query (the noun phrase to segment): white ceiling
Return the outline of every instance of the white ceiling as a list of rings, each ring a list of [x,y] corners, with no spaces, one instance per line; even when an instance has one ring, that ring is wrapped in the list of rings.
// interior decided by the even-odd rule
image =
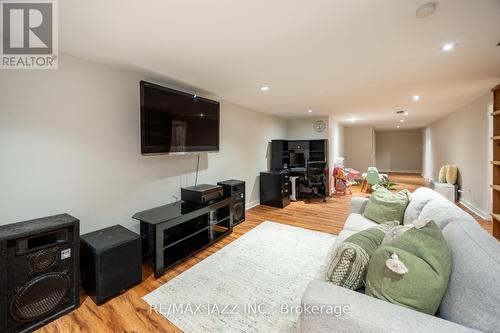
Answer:
[[[410,112],[404,127],[420,127],[468,103],[500,82],[500,30],[500,0],[439,0],[436,14],[424,19],[415,18],[416,8],[427,1],[407,0],[185,0],[180,1],[164,0],[65,0],[60,2],[60,51],[85,58],[137,69],[193,87],[200,92],[211,93],[225,100],[269,113],[286,116],[308,116],[306,110],[313,109],[312,115],[331,114],[342,121],[354,116],[359,119],[356,124],[371,124],[379,128],[395,127],[398,119],[395,112],[401,108]],[[449,54],[439,50],[445,42],[459,43]],[[260,84],[268,84],[271,88],[266,94],[259,90]],[[412,100],[414,93],[422,96],[420,103]]]

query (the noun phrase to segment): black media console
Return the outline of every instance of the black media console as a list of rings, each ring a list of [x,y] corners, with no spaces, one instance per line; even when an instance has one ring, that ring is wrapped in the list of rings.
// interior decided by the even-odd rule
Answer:
[[[153,263],[155,277],[159,277],[169,268],[190,256],[212,244],[223,237],[231,233],[233,229],[233,198],[229,197],[213,203],[204,205],[194,205],[181,201],[137,213],[132,217],[140,222],[140,227],[142,242],[142,253],[143,259]]]

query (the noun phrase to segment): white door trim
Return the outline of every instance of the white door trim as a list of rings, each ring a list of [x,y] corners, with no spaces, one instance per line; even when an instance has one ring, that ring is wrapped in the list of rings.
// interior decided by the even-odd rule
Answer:
[[[492,199],[493,201],[492,194],[493,196],[492,190],[490,186],[493,182],[493,167],[491,163],[493,156],[493,147],[491,139],[493,135],[493,117],[490,115],[493,111],[493,103],[492,101],[488,103],[487,112],[487,124],[488,128],[487,145],[487,159],[486,163],[487,167],[486,171],[487,179],[487,197],[486,195],[487,201],[486,206],[488,215],[492,211]],[[489,215],[488,220],[490,219]]]

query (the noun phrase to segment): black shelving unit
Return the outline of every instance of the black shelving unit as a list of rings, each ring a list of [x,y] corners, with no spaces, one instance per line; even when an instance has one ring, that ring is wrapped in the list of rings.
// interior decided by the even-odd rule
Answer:
[[[290,153],[300,152],[304,154],[305,159],[309,161],[323,161],[327,162],[327,144],[328,140],[324,139],[317,140],[272,140],[271,145],[271,170],[281,170],[290,168]]]
[[[233,229],[233,217],[232,212],[233,198],[230,197],[211,204],[194,206],[182,201],[137,213],[132,217],[140,221],[142,244],[142,258],[154,266],[155,277],[159,277],[168,269],[231,233]]]

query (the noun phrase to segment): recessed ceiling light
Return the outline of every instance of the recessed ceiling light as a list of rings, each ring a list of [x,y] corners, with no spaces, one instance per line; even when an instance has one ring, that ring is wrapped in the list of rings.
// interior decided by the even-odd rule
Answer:
[[[444,45],[443,45],[441,49],[442,51],[446,51],[447,52],[452,50],[452,49],[457,45],[452,43],[448,43]]]
[[[414,101],[419,101],[421,97],[418,95],[414,95],[413,98]]]
[[[261,91],[268,91],[270,89],[269,86],[265,85],[262,85],[260,88]]]
[[[353,117],[349,118],[348,121],[351,121],[349,122],[353,123],[358,120],[357,118]]]
[[[407,116],[409,115],[409,112],[405,112],[404,115]]]
[[[400,119],[400,122],[403,123],[404,123],[405,120],[404,119]]]
[[[308,111],[308,113],[312,113],[313,112],[310,108]]]
[[[416,12],[416,16],[418,19],[422,19],[428,17],[434,13],[436,11],[437,7],[436,3],[434,2],[429,2],[417,8]]]

